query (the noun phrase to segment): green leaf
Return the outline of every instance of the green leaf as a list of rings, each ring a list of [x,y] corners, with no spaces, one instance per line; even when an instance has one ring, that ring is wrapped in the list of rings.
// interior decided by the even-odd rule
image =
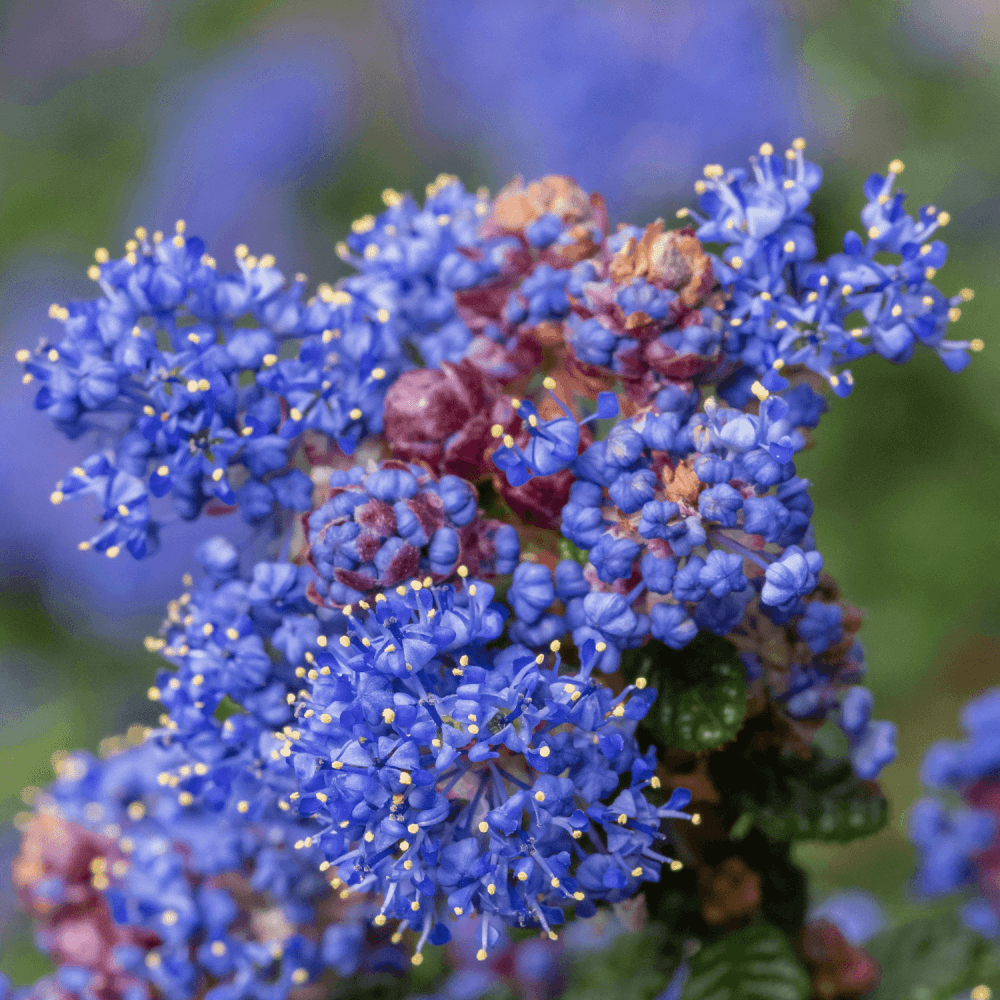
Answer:
[[[743,749],[727,751],[711,762],[712,777],[724,799],[738,817],[731,830],[731,839],[738,840],[745,836],[751,827],[757,827],[774,840],[812,840],[846,842],[875,833],[886,824],[888,816],[888,804],[877,784],[857,778],[848,760],[834,760],[815,746],[811,757],[804,760],[793,754],[773,748],[746,753]]]
[[[746,712],[745,670],[733,646],[724,640],[700,635],[697,640],[681,651],[675,651],[657,641],[650,642],[635,655],[625,658],[624,668],[627,674],[646,677],[658,688],[658,699],[645,722],[660,747],[672,747],[691,752],[701,752],[714,749],[734,738],[742,725]]]
[[[558,552],[560,560],[571,559],[585,566],[589,560],[588,553],[580,549],[573,543],[564,537],[560,537],[558,541]]]
[[[583,951],[576,954],[568,970],[569,980],[563,996],[564,1000],[607,1000],[608,996],[620,1000],[652,1000],[664,989],[678,960],[677,950],[664,946],[664,929],[655,923],[648,925],[642,932],[620,934],[608,948],[598,951]]]
[[[882,970],[881,981],[869,1000],[947,1000],[978,985],[985,985],[995,992],[1000,986],[1000,954],[996,945],[963,926],[955,915],[949,914],[935,918],[916,921],[879,934],[864,946],[880,965]]]
[[[766,924],[758,924],[732,933],[696,953],[690,961],[690,974],[682,991],[681,1000],[805,1000],[809,991],[809,979],[787,939],[778,929]]]

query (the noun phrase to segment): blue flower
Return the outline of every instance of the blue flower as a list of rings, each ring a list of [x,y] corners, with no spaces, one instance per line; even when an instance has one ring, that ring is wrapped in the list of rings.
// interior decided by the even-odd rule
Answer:
[[[761,592],[761,600],[766,604],[775,606],[780,609],[793,605],[798,598],[808,595],[816,586],[816,575],[822,567],[822,557],[816,552],[805,552],[797,546],[788,546],[782,557],[767,567],[764,586]]]
[[[512,582],[508,593],[508,600],[518,618],[527,625],[534,625],[555,599],[555,589],[551,570],[545,565],[523,562],[515,569]]]

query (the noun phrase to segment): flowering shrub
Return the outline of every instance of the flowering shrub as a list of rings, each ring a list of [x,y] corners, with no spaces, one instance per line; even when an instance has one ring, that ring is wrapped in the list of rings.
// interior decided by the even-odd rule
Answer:
[[[165,659],[148,695],[163,708],[158,726],[114,744],[107,760],[71,754],[27,821],[14,881],[59,969],[17,997],[243,1000],[438,989],[440,996],[471,997],[502,986],[535,997],[573,989],[588,950],[609,945],[640,956],[637,996],[858,997],[875,987],[879,969],[838,909],[808,922],[805,878],[790,856],[795,840],[848,841],[881,828],[888,809],[875,779],[895,755],[893,724],[875,720],[856,633],[862,620],[824,570],[811,525],[813,502],[795,463],[833,397],[851,394],[851,361],[873,353],[900,364],[923,345],[957,372],[983,344],[947,336],[970,291],[948,297],[933,283],[947,250],[934,236],[949,216],[929,206],[910,216],[895,186],[902,163],[865,182],[862,233],[847,233],[841,253],[818,259],[808,205],[822,178],[798,139],[782,156],[765,143],[748,170],[709,165],[680,224],[609,227],[603,201],[564,176],[513,182],[492,198],[442,174],[418,201],[387,189],[384,212],[357,220],[337,253],[356,273],[308,295],[303,274],[288,283],[273,258],[239,247],[228,271],[178,221],[172,238],[140,228],[119,259],[100,248],[90,272],[102,295],[49,310],[56,330],[17,355],[41,408],[68,437],[96,436],[98,449],[57,482],[53,503],[93,495],[100,525],[79,547],[109,557],[153,558],[175,519],[236,512],[253,530],[246,546],[211,537],[194,552],[199,567],[146,647]],[[979,814],[954,826],[930,806],[914,815],[917,842],[954,859],[946,889],[967,875],[962,850],[984,848],[993,830]],[[939,782],[980,777],[961,751],[946,752],[932,768]],[[453,973],[440,982],[419,966],[449,941]],[[976,926],[995,928],[985,902],[973,908]],[[988,728],[990,704],[973,712],[975,733]]]

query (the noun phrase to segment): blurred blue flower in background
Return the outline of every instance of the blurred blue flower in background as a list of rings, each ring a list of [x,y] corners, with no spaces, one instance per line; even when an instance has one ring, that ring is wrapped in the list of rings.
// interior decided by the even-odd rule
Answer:
[[[570,174],[586,189],[601,191],[608,199],[612,216],[659,201],[666,191],[685,189],[707,158],[735,156],[765,140],[784,141],[809,128],[799,93],[802,71],[792,55],[789,21],[780,5],[741,0],[704,0],[700,2],[640,0],[604,5],[565,0],[542,3],[514,0],[501,4],[455,0],[416,4],[385,0],[408,56],[409,85],[422,130],[480,148],[503,181],[510,175]]]
[[[861,889],[840,891],[829,896],[811,910],[809,916],[810,921],[824,919],[836,925],[847,941],[854,945],[860,945],[884,929],[887,923],[885,910],[875,896]]]
[[[255,253],[271,252],[290,273],[304,266],[303,223],[295,200],[305,181],[329,173],[332,159],[352,127],[352,109],[357,102],[351,90],[354,70],[345,42],[336,34],[337,24],[331,20],[311,22],[289,20],[271,31],[257,33],[249,44],[228,49],[206,66],[173,76],[148,110],[158,137],[123,221],[128,228],[140,224],[166,229],[178,218],[187,218],[227,268],[232,246],[246,242]]]

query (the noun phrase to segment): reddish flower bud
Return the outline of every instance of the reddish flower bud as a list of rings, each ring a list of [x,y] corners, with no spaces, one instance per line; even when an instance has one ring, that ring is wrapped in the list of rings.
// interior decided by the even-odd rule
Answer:
[[[825,920],[818,920],[806,924],[802,931],[801,949],[810,973],[811,985],[810,1000],[836,1000],[860,997],[870,992],[878,984],[881,969],[866,951],[849,943],[835,924]]]
[[[49,952],[55,964],[86,968],[95,974],[90,986],[99,1000],[117,1000],[140,981],[116,965],[113,955],[117,946],[132,945],[147,950],[158,946],[160,939],[146,930],[120,925],[113,920],[101,889],[107,884],[106,872],[125,861],[115,841],[99,836],[57,816],[36,815],[26,825],[19,854],[12,865],[12,878],[20,904],[38,924],[38,942]]]
[[[485,456],[488,449],[494,442],[491,432],[492,425],[500,424],[507,433],[513,420],[513,410],[495,382],[466,359],[456,364],[443,361],[441,369],[421,369],[404,373],[387,392],[384,416],[384,429],[395,454],[406,461],[423,461],[439,475],[454,474],[472,482],[493,471]]]

